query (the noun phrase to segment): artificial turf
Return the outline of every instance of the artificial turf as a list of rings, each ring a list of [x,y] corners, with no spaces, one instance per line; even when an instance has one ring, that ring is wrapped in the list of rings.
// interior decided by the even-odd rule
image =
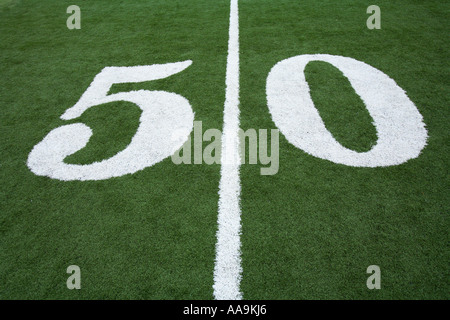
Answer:
[[[223,127],[229,14],[229,0],[151,1],[146,0],[50,1],[0,0],[0,299],[212,299],[220,165],[175,165],[170,158],[137,173],[102,181],[61,181],[34,175],[25,164],[29,153],[52,129],[68,123],[83,122],[95,132],[87,147],[66,159],[67,163],[87,164],[113,156],[128,145],[138,125],[140,110],[129,102],[110,103],[87,110],[81,118],[68,122],[58,118],[79,99],[97,74],[106,66],[138,66],[192,60],[193,64],[183,72],[162,80],[112,86],[110,93],[144,89],[174,92],[187,98],[204,130]],[[422,114],[428,131],[428,143],[419,157],[397,166],[374,168],[349,167],[313,157],[292,145],[280,134],[280,163],[277,175],[260,176],[261,165],[241,165],[242,255],[242,291],[245,299],[449,299],[449,220],[448,137],[447,130],[449,93],[448,36],[450,4],[440,1],[376,1],[382,12],[381,30],[368,30],[366,8],[373,3],[365,1],[240,0],[239,5],[240,39],[240,120],[242,129],[276,129],[268,109],[265,91],[267,75],[277,62],[296,55],[322,53],[352,57],[383,71],[403,88]],[[343,146],[363,153],[376,144],[376,132],[365,106],[340,71],[324,62],[312,62],[305,69],[313,100],[328,129]],[[67,266],[76,264],[81,268],[82,290],[67,290]],[[369,290],[366,285],[368,265],[381,267],[382,290]],[[74,3],[81,8],[81,30],[68,30],[66,8]]]

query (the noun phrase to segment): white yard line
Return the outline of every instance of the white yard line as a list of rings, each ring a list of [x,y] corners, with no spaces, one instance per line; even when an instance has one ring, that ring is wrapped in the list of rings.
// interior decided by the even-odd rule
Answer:
[[[231,0],[230,9],[230,18],[228,52],[226,76],[226,98],[224,108],[224,121],[222,138],[221,161],[221,177],[219,185],[218,224],[215,267],[214,272],[214,297],[218,300],[239,300],[243,298],[240,289],[240,284],[242,271],[240,249],[241,245],[240,241],[241,227],[240,193],[241,189],[239,171],[240,167],[239,140],[238,132],[239,128],[239,34],[238,11],[238,0]]]

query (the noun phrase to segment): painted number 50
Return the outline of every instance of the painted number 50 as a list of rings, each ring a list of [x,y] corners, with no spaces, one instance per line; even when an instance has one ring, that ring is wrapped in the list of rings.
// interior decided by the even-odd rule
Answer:
[[[360,61],[346,57],[321,54],[319,55],[300,55],[281,61],[274,66],[268,75],[266,89],[268,107],[275,124],[291,144],[316,157],[345,165],[361,167],[372,167],[398,165],[418,156],[426,144],[427,134],[421,115],[404,91],[390,78],[382,72]],[[159,65],[126,67],[106,67],[96,77],[77,103],[60,117],[65,120],[77,119],[88,109],[94,106],[116,101],[126,101],[134,103],[141,108],[142,112],[138,129],[130,144],[123,150],[111,158],[87,165],[65,164],[65,158],[85,147],[93,133],[89,127],[81,123],[65,125],[53,130],[32,149],[27,162],[28,166],[35,174],[61,180],[101,180],[133,173],[155,164],[170,156],[184,144],[193,128],[194,114],[188,101],[180,95],[163,91],[150,91],[144,90],[107,94],[113,84],[124,83],[133,83],[161,79],[181,72],[191,65],[192,61]],[[378,137],[376,145],[370,151],[361,153],[343,147],[326,128],[312,100],[304,72],[306,65],[312,61],[324,61],[338,68],[347,78],[364,103],[372,118]],[[185,134],[179,139],[171,139],[177,131]]]

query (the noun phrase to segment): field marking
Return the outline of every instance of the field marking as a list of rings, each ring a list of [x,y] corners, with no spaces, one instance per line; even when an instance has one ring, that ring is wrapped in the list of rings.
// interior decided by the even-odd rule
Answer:
[[[182,71],[191,65],[192,61],[188,60],[182,62],[145,66],[123,67],[105,67],[94,79],[89,87],[74,106],[66,110],[60,119],[71,120],[78,118],[88,109],[106,103],[121,101],[128,101],[138,106],[142,111],[139,122],[139,126],[129,145],[124,149],[108,159],[84,165],[64,163],[64,159],[70,155],[84,148],[88,143],[93,133],[91,129],[82,123],[69,124],[57,128],[48,133],[46,137],[33,148],[29,155],[27,164],[31,171],[37,175],[65,181],[82,180],[102,180],[134,173],[158,163],[171,155],[184,144],[193,128],[194,114],[188,100],[180,95],[171,92],[142,90],[107,94],[112,85],[120,83],[135,83],[166,78]],[[179,139],[166,139],[175,132],[184,132],[184,136],[177,135]]]
[[[427,139],[427,131],[421,115],[417,108],[395,81],[381,71],[361,61],[346,57],[323,54],[305,55],[292,57],[281,61],[272,68],[267,79],[266,91],[269,110],[276,125],[285,136],[289,142],[298,148],[316,157],[345,165],[359,167],[377,167],[398,165],[417,157],[425,146]],[[311,97],[309,86],[305,78],[304,70],[307,64],[312,61],[324,61],[339,69],[348,80],[365,105],[373,120],[373,124],[377,131],[377,143],[367,152],[357,152],[344,147],[336,140],[326,127]]]
[[[218,300],[241,300],[240,283],[242,275],[240,244],[241,225],[240,194],[241,189],[239,172],[240,166],[239,141],[239,35],[238,8],[238,0],[230,0],[230,18],[226,81],[226,97],[224,107],[224,118],[221,155],[221,176],[219,186],[218,221],[218,225],[214,274],[214,297]]]

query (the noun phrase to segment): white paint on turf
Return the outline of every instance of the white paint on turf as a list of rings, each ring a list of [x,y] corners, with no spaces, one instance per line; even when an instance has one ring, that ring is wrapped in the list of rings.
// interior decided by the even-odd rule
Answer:
[[[240,244],[241,225],[240,194],[241,189],[239,171],[240,165],[239,142],[239,36],[238,9],[238,0],[231,0],[230,7],[230,18],[228,52],[226,76],[226,98],[224,108],[224,121],[222,139],[221,162],[221,177],[219,185],[219,198],[218,225],[213,289],[215,300],[238,300],[243,298],[240,289],[240,283],[242,274]]]
[[[85,165],[63,163],[65,158],[85,147],[92,135],[92,130],[86,125],[79,123],[62,126],[53,130],[39,143],[32,150],[29,155],[27,164],[31,171],[37,175],[50,177],[54,179],[65,180],[101,180],[133,173],[155,164],[170,156],[184,144],[193,128],[194,114],[188,100],[178,94],[162,91],[150,91],[144,90],[125,92],[108,95],[108,92],[113,84],[148,81],[165,78],[182,71],[192,64],[192,60],[183,62],[160,65],[127,67],[106,67],[96,77],[77,103],[60,117],[65,120],[75,119],[82,115],[84,111],[94,106],[111,102],[126,101],[136,104],[142,110],[139,127],[130,144],[124,149],[111,158]],[[175,140],[170,138],[175,131],[185,133],[184,138]]]
[[[268,75],[266,90],[268,105],[273,121],[290,143],[316,157],[344,165],[359,167],[372,167],[398,165],[419,156],[427,141],[427,132],[420,113],[414,104],[407,96],[403,89],[398,86],[395,81],[379,70],[363,62],[351,58],[324,54],[300,55],[281,61],[274,66]],[[312,61],[323,61],[331,64],[340,70],[352,85],[356,93],[360,96],[371,116],[377,132],[378,139],[376,145],[367,152],[357,152],[343,147],[326,128],[324,123],[312,101],[308,84],[305,78],[304,70],[307,64]]]

